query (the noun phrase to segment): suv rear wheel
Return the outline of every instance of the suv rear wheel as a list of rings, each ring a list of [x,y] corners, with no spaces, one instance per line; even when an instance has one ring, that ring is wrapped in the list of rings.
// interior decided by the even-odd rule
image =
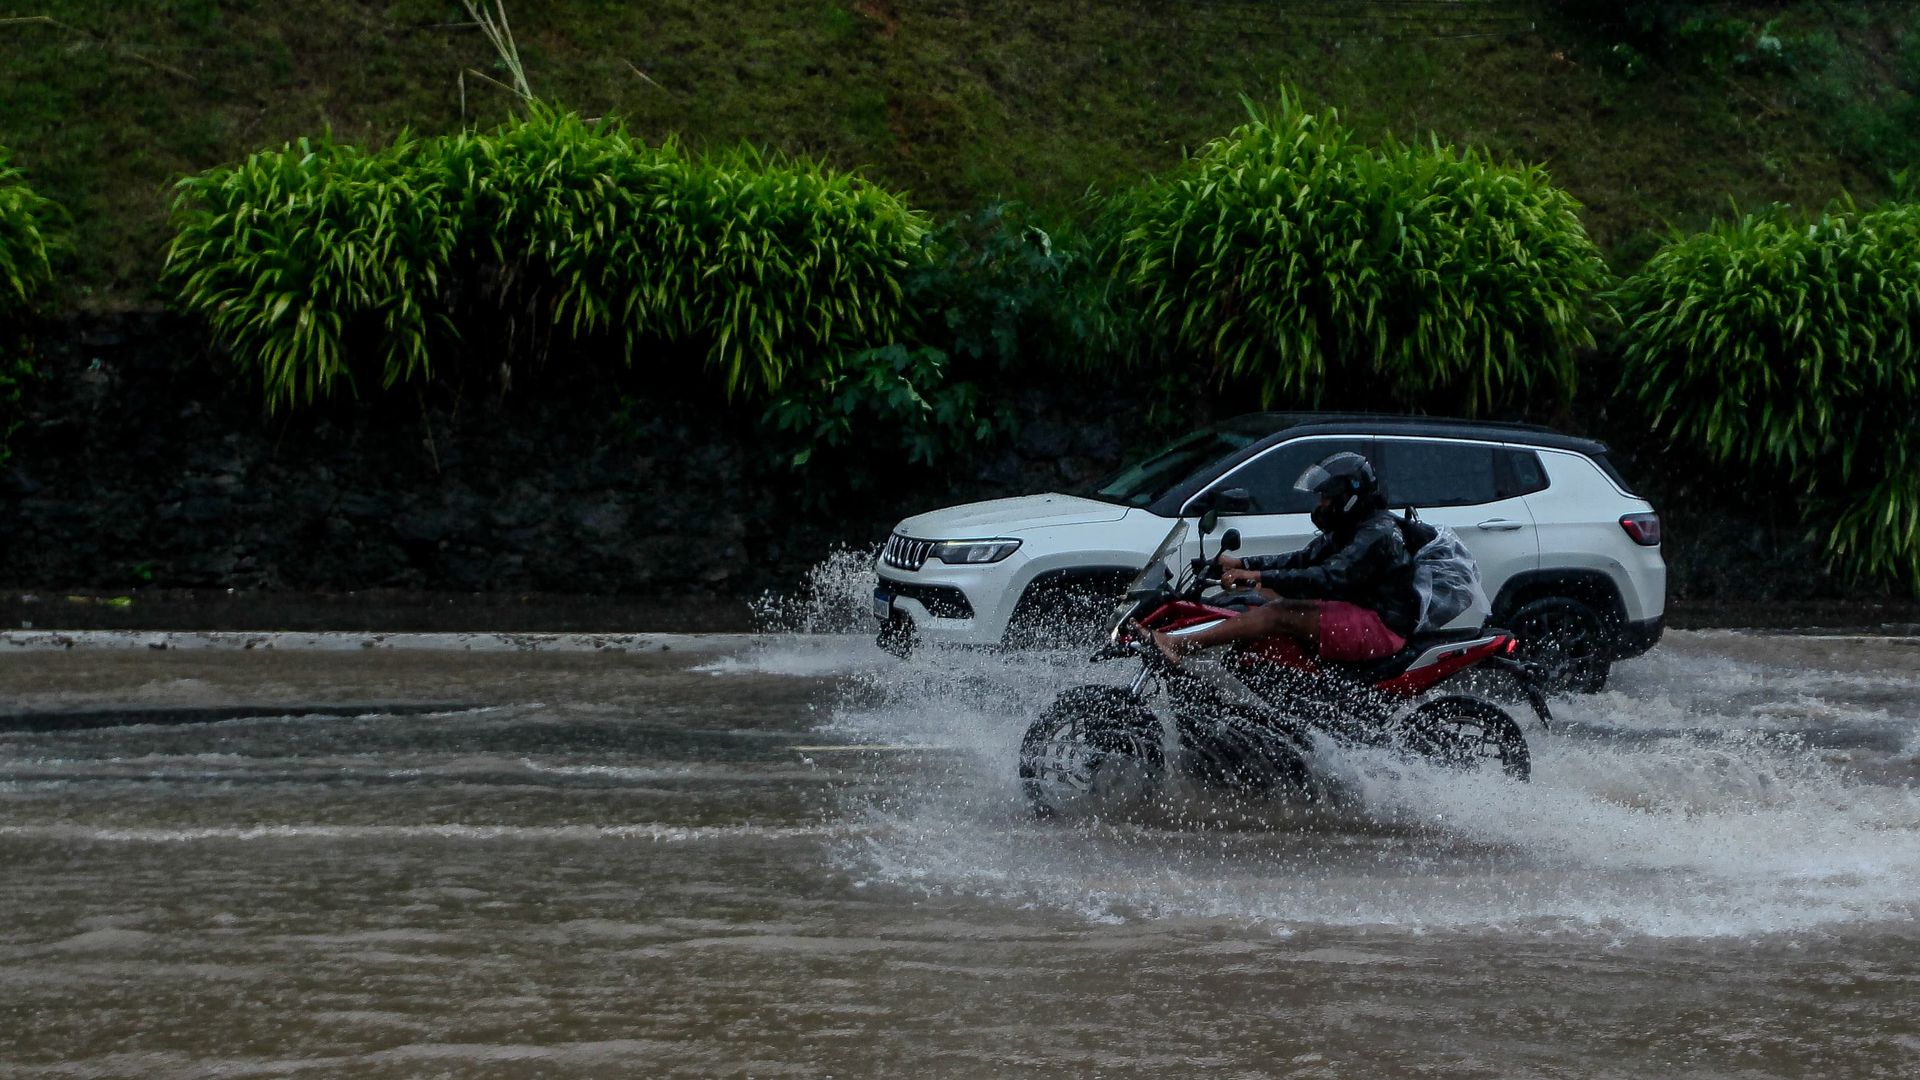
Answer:
[[[1562,596],[1548,596],[1532,600],[1516,610],[1507,625],[1519,640],[1522,658],[1540,669],[1549,691],[1596,692],[1604,687],[1609,671],[1608,638],[1604,620],[1594,608],[1578,600]]]

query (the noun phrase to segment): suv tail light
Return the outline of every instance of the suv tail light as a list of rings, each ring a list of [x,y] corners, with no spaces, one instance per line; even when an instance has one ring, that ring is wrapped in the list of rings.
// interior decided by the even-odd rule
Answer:
[[[1658,546],[1661,542],[1661,525],[1659,517],[1656,513],[1629,514],[1620,518],[1619,523],[1623,529],[1635,543],[1644,546]]]

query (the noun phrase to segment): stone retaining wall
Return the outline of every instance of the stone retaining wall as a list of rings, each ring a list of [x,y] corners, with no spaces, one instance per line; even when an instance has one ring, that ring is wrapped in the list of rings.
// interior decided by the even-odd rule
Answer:
[[[1091,412],[1081,396],[1063,408],[1038,393],[1019,403],[1023,435],[963,477],[901,467],[884,475],[886,491],[804,497],[755,431],[756,406],[726,407],[709,392],[566,374],[552,361],[535,389],[468,397],[376,392],[270,417],[228,361],[212,353],[196,324],[167,316],[141,315],[72,323],[44,336],[27,422],[12,438],[13,458],[0,472],[0,588],[67,590],[155,589],[513,591],[614,596],[751,595],[792,586],[836,545],[876,545],[900,516],[965,498],[1076,485],[1107,469],[1125,451],[1114,409]]]
[[[231,590],[276,594],[380,593],[549,594],[606,599],[739,600],[794,588],[834,547],[875,545],[901,516],[966,499],[1071,488],[1092,480],[1155,439],[1140,432],[1145,399],[1122,379],[1104,388],[1085,378],[1029,387],[1013,405],[1022,423],[1016,440],[956,475],[894,464],[876,491],[833,493],[831,471],[819,468],[809,494],[761,442],[752,405],[726,407],[709,388],[567,373],[557,360],[511,395],[379,393],[268,417],[257,393],[189,320],[150,314],[69,321],[41,336],[40,380],[0,478],[0,589],[98,593]],[[1562,425],[1612,441],[1625,469],[1663,512],[1674,604],[1822,602],[1902,615],[1916,606],[1896,590],[1833,576],[1795,517],[1793,493],[1686,462],[1641,431],[1627,430],[1594,399]],[[1194,417],[1238,411],[1196,395]]]

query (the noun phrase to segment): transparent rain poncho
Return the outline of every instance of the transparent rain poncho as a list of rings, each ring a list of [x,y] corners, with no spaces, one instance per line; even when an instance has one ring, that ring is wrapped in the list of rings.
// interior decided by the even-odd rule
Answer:
[[[1416,632],[1424,633],[1442,629],[1466,612],[1474,611],[1483,622],[1490,608],[1482,586],[1476,561],[1454,531],[1446,527],[1417,522],[1417,526],[1431,531],[1434,536],[1415,551],[1413,583],[1420,598],[1420,614]]]

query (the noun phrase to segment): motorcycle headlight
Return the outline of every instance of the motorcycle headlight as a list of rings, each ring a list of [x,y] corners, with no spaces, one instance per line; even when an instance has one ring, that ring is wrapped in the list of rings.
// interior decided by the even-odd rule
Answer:
[[[952,565],[993,563],[1003,560],[1015,551],[1022,542],[1017,539],[992,539],[990,540],[944,542],[936,546],[933,554],[943,562]]]

